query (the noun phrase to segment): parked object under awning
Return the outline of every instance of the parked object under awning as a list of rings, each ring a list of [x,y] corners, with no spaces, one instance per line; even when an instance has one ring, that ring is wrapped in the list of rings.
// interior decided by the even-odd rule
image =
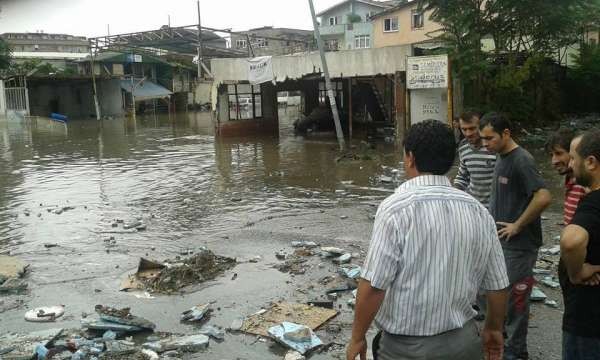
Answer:
[[[150,100],[155,99],[159,99],[168,97],[173,94],[170,90],[150,81],[146,80],[140,83],[140,79],[134,81],[135,86],[134,95],[136,101]],[[121,80],[121,88],[127,92],[131,94],[132,84],[131,80]]]

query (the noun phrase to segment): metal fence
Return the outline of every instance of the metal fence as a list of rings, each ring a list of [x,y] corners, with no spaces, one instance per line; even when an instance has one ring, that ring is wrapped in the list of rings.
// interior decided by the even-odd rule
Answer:
[[[5,96],[6,110],[11,111],[24,111],[29,112],[29,102],[27,88],[27,83],[25,77],[19,76],[4,81],[4,88]]]

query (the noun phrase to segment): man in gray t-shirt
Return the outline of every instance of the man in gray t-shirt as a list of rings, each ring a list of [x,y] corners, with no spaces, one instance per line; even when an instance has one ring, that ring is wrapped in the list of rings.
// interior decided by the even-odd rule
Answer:
[[[529,313],[529,297],[534,283],[533,272],[539,248],[542,244],[541,214],[548,206],[553,198],[547,189],[531,154],[522,148],[512,139],[510,122],[502,115],[495,113],[485,114],[480,123],[480,134],[485,147],[490,151],[499,154],[495,168],[489,209],[497,224],[499,237],[502,244],[510,283],[512,288],[506,320],[506,330],[508,338],[505,344],[504,360],[528,359],[527,336]]]

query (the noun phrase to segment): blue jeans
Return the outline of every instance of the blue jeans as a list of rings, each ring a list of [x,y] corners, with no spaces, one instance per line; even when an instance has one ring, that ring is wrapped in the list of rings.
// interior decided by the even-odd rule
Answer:
[[[593,360],[600,359],[600,338],[591,338],[579,336],[563,331],[563,360]]]

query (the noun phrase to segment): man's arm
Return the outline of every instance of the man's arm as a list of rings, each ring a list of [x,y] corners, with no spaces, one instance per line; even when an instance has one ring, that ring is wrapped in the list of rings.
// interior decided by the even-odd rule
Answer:
[[[600,266],[585,263],[587,252],[587,248],[589,240],[589,234],[587,230],[578,225],[568,225],[565,229],[561,237],[560,243],[561,247],[561,256],[568,273],[571,283],[579,285],[585,284],[592,279],[591,284],[596,284],[593,280],[594,275],[600,271]]]
[[[366,353],[367,349],[366,334],[382,303],[385,297],[385,291],[378,289],[372,287],[369,281],[362,279],[359,282],[355,310],[355,317],[353,325],[351,340],[347,350],[347,360],[353,360],[360,355],[360,360],[366,360]]]
[[[499,222],[496,224],[503,226],[498,232],[499,237],[509,241],[511,237],[513,237],[521,232],[523,228],[531,223],[536,219],[541,216],[542,212],[549,206],[552,200],[552,195],[547,189],[541,188],[534,193],[531,201],[526,209],[514,223]]]
[[[461,156],[459,163],[458,173],[457,174],[454,180],[454,187],[460,190],[464,191],[467,189],[470,182],[470,174],[467,167]]]
[[[482,334],[482,338],[484,350],[484,355],[486,360],[502,360],[504,347],[503,327],[508,299],[508,290],[500,290],[498,291],[488,291],[486,295],[487,299],[487,312],[485,325]]]

